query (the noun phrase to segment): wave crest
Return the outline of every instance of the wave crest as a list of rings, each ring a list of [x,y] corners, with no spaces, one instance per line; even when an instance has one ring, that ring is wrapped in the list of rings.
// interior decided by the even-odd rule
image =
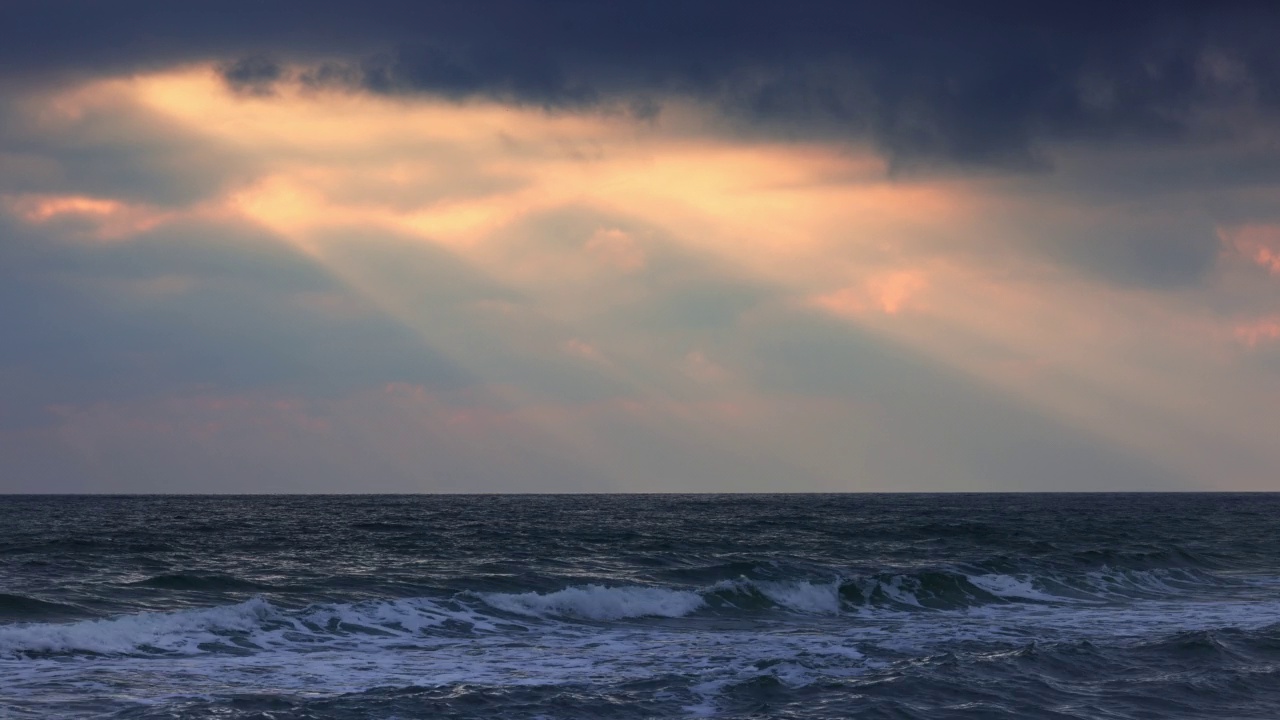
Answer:
[[[0,626],[0,655],[27,655],[73,653],[110,655],[142,652],[161,653],[193,653],[199,651],[199,645],[233,634],[247,634],[260,629],[264,621],[279,615],[277,609],[262,598],[254,598],[238,604],[203,609],[159,613],[147,612],[110,618],[66,623],[34,623]]]
[[[583,586],[572,586],[559,591],[544,594],[533,592],[515,594],[491,593],[479,595],[484,602],[495,609],[532,617],[561,616],[600,621],[645,617],[682,617],[696,611],[706,605],[703,596],[696,591],[637,586],[610,587],[591,584]]]
[[[742,577],[698,587],[575,585],[551,592],[496,593],[462,592],[450,598],[421,597],[316,605],[294,610],[279,608],[260,596],[231,605],[169,612],[146,612],[112,618],[66,622],[23,622],[0,626],[0,656],[32,656],[58,654],[190,654],[204,652],[251,652],[257,649],[384,641],[406,642],[423,635],[461,637],[519,629],[533,622],[606,622],[645,618],[681,618],[697,614],[712,616],[778,612],[826,616],[957,611],[1006,604],[1086,605],[1219,592],[1224,587],[1216,576],[1184,570],[1101,570],[1067,576],[965,572],[955,569],[922,569],[913,571],[853,574],[825,579],[754,579]],[[0,602],[26,609],[27,598],[2,596]]]

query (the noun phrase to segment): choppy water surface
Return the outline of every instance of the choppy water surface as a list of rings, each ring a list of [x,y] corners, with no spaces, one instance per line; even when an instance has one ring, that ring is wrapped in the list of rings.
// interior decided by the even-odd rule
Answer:
[[[0,717],[221,718],[646,718],[652,717],[957,718],[1280,718],[1280,497],[1267,495],[775,495],[735,496],[0,497]]]

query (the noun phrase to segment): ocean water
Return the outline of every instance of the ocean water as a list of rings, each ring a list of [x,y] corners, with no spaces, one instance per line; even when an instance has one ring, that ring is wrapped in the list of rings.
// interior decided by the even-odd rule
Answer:
[[[0,717],[7,718],[1270,718],[1280,717],[1280,496],[1220,494],[1123,495],[0,497]]]

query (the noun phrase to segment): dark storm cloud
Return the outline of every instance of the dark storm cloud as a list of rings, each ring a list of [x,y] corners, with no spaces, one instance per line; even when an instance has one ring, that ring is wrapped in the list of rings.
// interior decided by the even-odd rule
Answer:
[[[650,108],[651,96],[688,95],[712,101],[750,126],[780,132],[869,138],[900,166],[940,161],[1028,168],[1042,164],[1038,143],[1057,140],[1130,141],[1141,139],[1185,139],[1214,112],[1250,108],[1272,113],[1280,102],[1280,59],[1273,33],[1280,11],[1261,3],[959,3],[705,2],[701,3],[491,2],[457,3],[383,2],[54,2],[9,2],[0,21],[0,65],[7,81],[148,69],[188,60],[218,60],[231,85],[261,94],[282,74],[281,61],[307,64],[309,82],[349,84],[380,93],[428,92],[456,98],[479,95],[552,107],[573,107],[616,99]]]
[[[224,64],[220,69],[223,78],[233,89],[246,94],[263,96],[271,94],[273,85],[284,77],[284,68],[273,59],[264,55],[252,55],[230,63]]]

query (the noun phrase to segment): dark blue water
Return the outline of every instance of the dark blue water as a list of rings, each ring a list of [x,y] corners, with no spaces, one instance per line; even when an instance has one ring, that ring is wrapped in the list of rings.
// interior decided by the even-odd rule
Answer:
[[[730,496],[0,497],[0,718],[632,718],[709,716],[732,718],[1280,718],[1280,495],[776,495]]]

